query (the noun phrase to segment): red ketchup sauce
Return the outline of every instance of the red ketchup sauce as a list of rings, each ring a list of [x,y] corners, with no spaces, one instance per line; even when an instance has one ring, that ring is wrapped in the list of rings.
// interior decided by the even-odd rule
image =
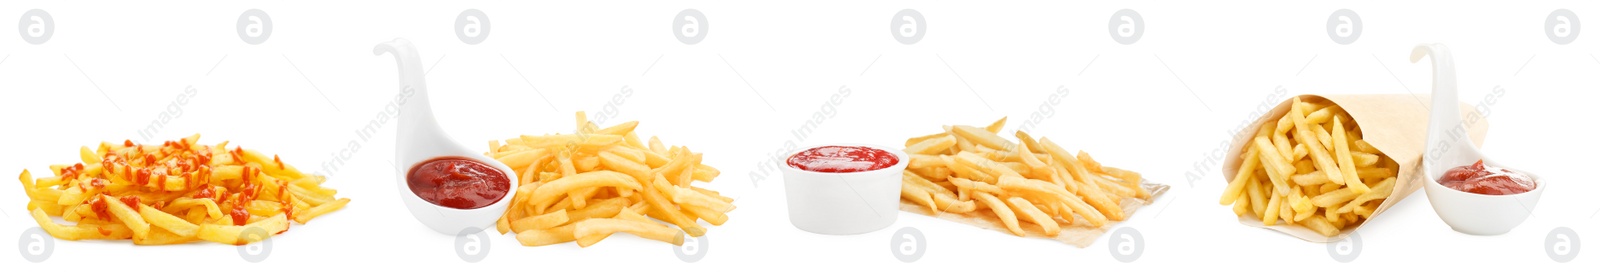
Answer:
[[[893,153],[875,148],[860,146],[822,146],[800,152],[787,159],[787,164],[798,169],[815,172],[840,173],[862,172],[887,168],[898,164],[900,159]]]
[[[1507,195],[1524,193],[1535,189],[1537,185],[1529,176],[1503,168],[1495,167],[1486,167],[1481,160],[1471,165],[1455,167],[1446,172],[1439,182],[1442,186],[1465,192],[1488,195]]]
[[[483,163],[461,157],[442,157],[429,160],[414,166],[407,176],[409,188],[419,197],[435,205],[459,209],[474,209],[488,206],[502,199],[510,191],[510,179],[498,169]]]

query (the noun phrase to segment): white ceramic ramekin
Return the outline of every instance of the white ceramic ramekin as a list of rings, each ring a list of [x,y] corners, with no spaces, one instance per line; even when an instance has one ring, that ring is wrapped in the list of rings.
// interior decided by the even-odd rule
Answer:
[[[883,150],[897,156],[898,163],[887,168],[853,173],[832,173],[807,171],[790,166],[785,161],[779,166],[783,173],[790,221],[797,228],[818,234],[839,235],[860,234],[882,229],[894,223],[898,216],[902,174],[910,159],[901,149],[867,144],[829,144],[801,148],[790,155],[817,147],[834,145],[839,146],[864,146]]]

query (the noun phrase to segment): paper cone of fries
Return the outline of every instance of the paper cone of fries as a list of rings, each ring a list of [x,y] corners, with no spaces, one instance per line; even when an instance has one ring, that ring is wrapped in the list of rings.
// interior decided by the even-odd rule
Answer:
[[[1265,188],[1274,184],[1252,177],[1237,176],[1242,167],[1253,167],[1252,173],[1270,171],[1261,158],[1247,165],[1245,158],[1252,146],[1260,146],[1256,140],[1263,126],[1273,126],[1268,129],[1281,129],[1279,122],[1295,110],[1293,106],[1295,99],[1325,105],[1332,103],[1328,108],[1342,109],[1348,118],[1333,118],[1355,129],[1345,134],[1356,138],[1346,138],[1346,143],[1363,140],[1362,148],[1380,151],[1379,158],[1386,156],[1394,162],[1382,161],[1386,165],[1398,166],[1398,170],[1391,184],[1379,184],[1386,187],[1361,192],[1389,191],[1386,198],[1370,200],[1357,206],[1367,215],[1360,217],[1334,212],[1335,208],[1312,208],[1314,216],[1295,216],[1303,219],[1298,223],[1286,223],[1272,219],[1276,224],[1270,225],[1263,223],[1262,218],[1281,217],[1273,215],[1261,216],[1247,208],[1235,207],[1242,224],[1270,229],[1313,242],[1330,242],[1342,240],[1369,220],[1373,219],[1420,188],[1426,182],[1431,182],[1422,169],[1422,157],[1426,151],[1426,142],[1431,97],[1427,95],[1393,94],[1372,94],[1368,95],[1301,95],[1284,101],[1237,134],[1232,142],[1228,158],[1223,165],[1224,181],[1231,183],[1237,179],[1266,183],[1257,186]],[[1481,146],[1488,127],[1487,121],[1469,105],[1462,104],[1461,109],[1463,124],[1474,145]],[[1307,166],[1324,169],[1313,163],[1301,161],[1289,161],[1296,173],[1296,178],[1309,177],[1321,179],[1317,174],[1324,172],[1305,173]],[[1315,189],[1305,189],[1307,193],[1331,187],[1342,188],[1346,185],[1332,186],[1304,185]],[[1307,199],[1330,200],[1316,196],[1298,195],[1301,206]],[[1328,228],[1325,224],[1332,221],[1345,222],[1342,226]],[[1285,150],[1281,146],[1271,151],[1256,151],[1260,153],[1282,154],[1279,150]],[[1284,196],[1281,205],[1289,205],[1295,196]],[[1298,214],[1289,208],[1280,207],[1284,215]],[[1296,149],[1287,149],[1296,155],[1305,153]],[[1324,220],[1321,216],[1329,214],[1335,220]],[[1303,186],[1289,181],[1290,187],[1299,188]],[[1331,143],[1320,142],[1329,149],[1334,149]],[[1225,191],[1223,202],[1235,202],[1225,200],[1231,195]],[[1272,189],[1259,189],[1266,194],[1272,194]],[[1346,222],[1339,216],[1357,218]],[[1363,187],[1372,185],[1374,181],[1368,180]],[[1302,114],[1309,114],[1302,103]],[[1295,155],[1279,155],[1294,159]],[[1296,132],[1292,128],[1287,134],[1292,135]],[[1238,196],[1241,201],[1249,196]],[[1313,228],[1322,227],[1322,232]],[[1319,132],[1327,130],[1318,128]]]

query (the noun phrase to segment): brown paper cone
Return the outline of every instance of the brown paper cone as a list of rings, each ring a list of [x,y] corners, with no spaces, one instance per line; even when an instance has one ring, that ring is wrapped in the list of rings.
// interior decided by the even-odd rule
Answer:
[[[1282,225],[1266,226],[1250,212],[1239,220],[1242,224],[1270,229],[1309,241],[1322,243],[1340,241],[1366,222],[1376,219],[1391,206],[1413,193],[1430,180],[1422,170],[1422,156],[1425,150],[1431,99],[1430,95],[1388,94],[1372,94],[1368,95],[1300,95],[1301,100],[1326,99],[1343,108],[1361,129],[1363,139],[1400,164],[1395,190],[1368,219],[1359,224],[1345,227],[1338,236],[1328,237],[1304,227],[1295,225]],[[1263,124],[1274,123],[1289,112],[1292,99],[1288,99],[1257,120],[1246,129],[1239,131],[1232,142],[1228,158],[1223,165],[1224,182],[1232,181],[1241,164],[1246,144]],[[1481,146],[1488,127],[1487,120],[1481,117],[1470,105],[1461,104],[1461,112],[1474,145]]]

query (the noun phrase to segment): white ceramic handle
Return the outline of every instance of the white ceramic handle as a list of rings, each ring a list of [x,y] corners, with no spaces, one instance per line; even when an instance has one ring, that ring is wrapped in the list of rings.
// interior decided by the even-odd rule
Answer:
[[[1447,47],[1441,44],[1424,44],[1416,46],[1411,55],[1411,61],[1415,63],[1426,57],[1431,57],[1433,68],[1433,85],[1429,124],[1424,156],[1428,166],[1436,170],[1442,170],[1457,165],[1465,165],[1480,157],[1475,147],[1470,144],[1471,139],[1467,138],[1466,130],[1461,117],[1453,58]]]
[[[445,139],[440,133],[440,129],[433,115],[419,55],[414,45],[407,40],[398,38],[392,41],[379,44],[374,49],[374,55],[380,55],[387,53],[393,55],[397,62],[399,86],[402,93],[413,92],[401,107],[397,123],[396,147],[411,147],[415,143],[425,143]]]

